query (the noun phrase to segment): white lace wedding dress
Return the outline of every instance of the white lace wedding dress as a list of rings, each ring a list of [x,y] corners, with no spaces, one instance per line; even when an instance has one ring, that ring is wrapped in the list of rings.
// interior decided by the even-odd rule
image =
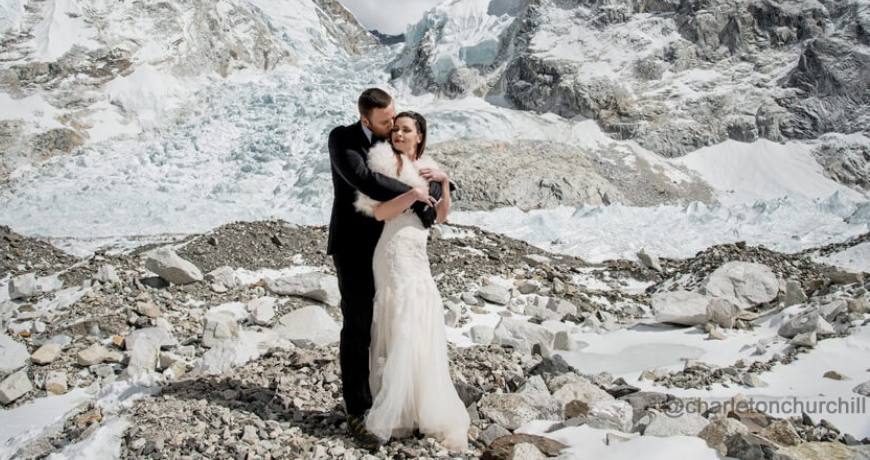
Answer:
[[[413,211],[407,210],[386,223],[374,253],[373,266],[376,291],[370,353],[370,384],[374,400],[366,419],[366,427],[381,439],[408,436],[415,427],[423,433],[435,437],[450,451],[466,451],[469,416],[453,385],[449,372],[443,305],[439,292],[431,274],[427,251],[427,230]],[[401,173],[396,173],[397,164],[389,144],[378,144],[369,151],[369,167],[374,171],[389,175],[413,186],[425,186],[426,182],[417,173],[418,168],[438,166],[426,156],[412,163],[405,159]],[[360,193],[356,203],[358,210],[371,214],[376,201]]]

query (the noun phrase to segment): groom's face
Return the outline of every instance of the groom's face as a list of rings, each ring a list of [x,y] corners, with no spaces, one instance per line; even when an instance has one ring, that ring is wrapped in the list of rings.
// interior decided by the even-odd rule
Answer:
[[[394,104],[391,103],[388,107],[382,109],[378,108],[373,109],[368,116],[364,116],[362,119],[363,124],[377,136],[384,139],[389,137],[393,127],[393,121],[395,114],[395,109]]]

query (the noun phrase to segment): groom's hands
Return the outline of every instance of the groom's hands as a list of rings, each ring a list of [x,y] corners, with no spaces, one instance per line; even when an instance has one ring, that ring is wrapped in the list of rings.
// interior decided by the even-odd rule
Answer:
[[[448,176],[442,171],[436,169],[428,168],[421,168],[419,171],[421,176],[428,181],[443,182],[441,183],[448,181]]]
[[[434,197],[430,196],[428,187],[416,187],[412,189],[412,193],[416,201],[419,201],[427,204],[433,207],[437,205],[437,201]]]

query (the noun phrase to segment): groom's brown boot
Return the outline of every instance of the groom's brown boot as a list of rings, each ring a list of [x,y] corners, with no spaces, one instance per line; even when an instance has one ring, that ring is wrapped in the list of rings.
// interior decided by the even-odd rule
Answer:
[[[347,416],[348,433],[356,442],[360,447],[372,451],[376,451],[384,444],[381,440],[366,429],[363,417],[351,415]]]

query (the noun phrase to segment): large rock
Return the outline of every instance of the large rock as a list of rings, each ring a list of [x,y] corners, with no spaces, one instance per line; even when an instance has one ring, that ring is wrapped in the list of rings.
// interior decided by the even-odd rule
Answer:
[[[327,345],[338,341],[341,327],[321,306],[313,305],[295,310],[281,317],[275,331],[280,337],[291,341],[296,345],[304,344]]]
[[[533,445],[541,452],[549,457],[557,457],[563,449],[567,448],[567,445],[553,439],[541,436],[521,433],[517,433],[506,436],[503,436],[496,439],[490,444],[489,449],[484,452],[482,456],[482,460],[508,460],[512,458],[514,446],[524,443],[528,443]]]
[[[797,280],[787,280],[784,301],[786,307],[799,304],[806,303],[807,297],[803,290],[801,283]]]
[[[783,337],[791,339],[800,334],[814,332],[819,336],[831,335],[834,334],[834,329],[820,314],[817,309],[810,308],[783,323],[778,330],[778,334]]]
[[[480,434],[480,440],[488,447],[494,440],[499,438],[503,436],[508,436],[511,434],[508,430],[501,426],[496,423],[492,423]]]
[[[216,375],[228,373],[238,366],[245,364],[259,355],[261,351],[257,342],[254,338],[247,335],[247,331],[242,331],[242,335],[237,338],[230,340],[220,340],[217,344],[206,351],[201,358],[197,362],[193,373],[197,374]]]
[[[174,346],[178,344],[177,340],[172,335],[169,331],[162,327],[151,327],[153,328],[142,329],[132,332],[125,340],[125,346],[128,352],[129,358],[129,362],[126,371],[127,375],[135,381],[145,378],[153,372],[157,367],[161,347]]]
[[[697,436],[710,422],[699,414],[693,413],[687,413],[674,417],[656,412],[650,412],[649,415],[651,419],[648,423],[645,423],[646,427],[643,432],[644,436],[656,436],[660,437],[681,436]]]
[[[80,351],[77,355],[77,361],[79,365],[88,366],[99,364],[109,359],[110,355],[109,351],[104,347],[98,343],[96,343],[85,349]]]
[[[776,456],[779,448],[776,444],[757,435],[750,433],[738,433],[729,437],[725,440],[725,444],[727,452],[727,456],[731,458],[753,460],[784,460],[791,457],[784,458]]]
[[[662,272],[663,270],[661,266],[658,258],[654,255],[648,254],[645,249],[641,249],[637,254],[638,258],[645,267],[649,268],[658,272]]]
[[[154,327],[139,329],[135,330],[125,337],[124,342],[125,347],[128,351],[132,350],[140,339],[145,339],[157,344],[158,348],[165,348],[177,346],[179,343],[172,333],[165,327],[159,325]]]
[[[860,395],[867,397],[870,397],[870,381],[868,381],[861,384],[860,384],[853,388],[853,392]]]
[[[536,296],[528,302],[525,307],[524,312],[527,315],[543,321],[552,320],[559,321],[564,315],[557,312],[549,308],[550,300],[548,297],[540,296]],[[576,314],[576,309],[572,312]]]
[[[514,444],[511,455],[510,460],[543,460],[549,458],[544,454],[532,443],[519,443],[515,445]]]
[[[624,401],[618,400],[598,400],[589,405],[586,423],[591,427],[602,429],[611,429],[626,432],[630,432],[633,424],[633,410],[630,404]]]
[[[716,298],[711,299],[707,307],[707,313],[710,321],[724,328],[730,328],[734,327],[736,319],[738,318],[742,310],[729,299],[725,298]]]
[[[651,303],[656,320],[659,322],[690,326],[703,324],[709,320],[707,307],[710,301],[708,297],[691,291],[679,290],[681,291],[663,292],[657,293],[652,296]]]
[[[23,369],[10,375],[0,382],[0,403],[4,404],[8,404],[23,396],[32,390],[33,388],[32,384],[27,374],[26,370]]]
[[[790,446],[783,448],[777,452],[784,458],[804,460],[867,460],[870,456],[867,446],[849,446],[836,442],[806,442],[796,445]]]
[[[239,325],[237,319],[231,312],[223,311],[211,311],[203,319],[203,333],[202,344],[206,347],[211,347],[215,346],[222,341],[234,339],[239,336]]]
[[[651,408],[660,408],[664,407],[672,401],[674,397],[668,394],[655,392],[641,391],[620,397],[619,399],[627,402],[632,406],[635,420],[636,421]]]
[[[786,420],[775,420],[769,425],[761,430],[758,434],[769,440],[773,441],[781,446],[793,446],[801,443],[803,440],[793,427],[791,423]]]
[[[46,375],[44,383],[44,389],[49,393],[57,395],[66,393],[68,390],[68,378],[66,372],[62,371],[51,371]]]
[[[317,272],[311,272],[302,274],[284,276],[277,278],[267,278],[266,283],[267,289],[274,294],[283,295],[299,296],[315,300],[326,304],[335,307],[339,306],[341,296],[339,291],[337,278],[335,276]]]
[[[58,276],[49,276],[37,278],[34,273],[28,273],[13,278],[9,281],[8,288],[9,298],[13,300],[20,299],[26,299],[57,290],[62,288],[63,282]]]
[[[492,343],[500,345],[508,346],[525,353],[531,353],[532,347],[538,343],[549,349],[553,347],[554,333],[542,326],[523,320],[511,318],[502,318],[497,325],[494,331],[494,337]]]
[[[199,269],[193,264],[177,255],[171,248],[163,247],[150,252],[146,260],[146,268],[170,283],[177,284],[186,284],[203,280],[203,275]]]
[[[472,326],[469,332],[470,337],[473,343],[483,345],[487,345],[493,340],[494,336],[494,330],[492,327],[484,325],[476,325]]]
[[[779,289],[779,283],[776,275],[767,266],[756,263],[733,261],[721,266],[711,274],[705,286],[706,291],[710,296],[726,298],[745,309],[754,307],[760,304],[773,301],[777,296]]]
[[[502,286],[495,284],[489,284],[482,287],[477,291],[477,295],[483,299],[489,302],[500,305],[507,305],[511,298],[510,290]]]
[[[498,424],[509,430],[514,430],[523,425],[534,420],[549,420],[556,421],[561,420],[562,410],[562,404],[557,400],[546,393],[538,392],[530,392],[526,393],[491,393],[484,395],[478,403],[478,408],[481,414],[493,422]]]
[[[26,346],[1,333],[0,335],[0,373],[6,373],[14,371],[26,365],[29,354]]]
[[[723,417],[714,420],[704,427],[698,435],[701,439],[705,440],[708,446],[716,450],[719,454],[723,456],[727,454],[727,448],[724,442],[730,437],[737,434],[745,434],[749,432],[748,428],[740,422],[732,418]]]
[[[573,373],[566,373],[552,378],[549,383],[549,389],[551,390],[553,397],[561,402],[563,406],[573,401],[580,401],[591,407],[593,403],[601,401],[612,401],[614,397],[584,377]]]
[[[275,307],[277,299],[273,297],[262,297],[249,301],[247,304],[247,308],[254,322],[259,325],[268,325],[275,316]]]
[[[101,266],[98,270],[93,279],[102,283],[111,284],[117,283],[121,281],[120,277],[118,275],[114,266],[107,264]]]
[[[217,285],[228,290],[232,290],[240,287],[241,283],[234,268],[227,266],[221,266],[205,275],[205,279],[214,285]]]
[[[44,365],[52,362],[57,359],[60,355],[62,347],[56,343],[46,343],[34,352],[31,356],[31,361],[36,364]]]
[[[839,315],[848,313],[848,304],[846,300],[842,299],[837,299],[830,302],[819,306],[819,311],[823,318],[829,322],[834,322]]]

